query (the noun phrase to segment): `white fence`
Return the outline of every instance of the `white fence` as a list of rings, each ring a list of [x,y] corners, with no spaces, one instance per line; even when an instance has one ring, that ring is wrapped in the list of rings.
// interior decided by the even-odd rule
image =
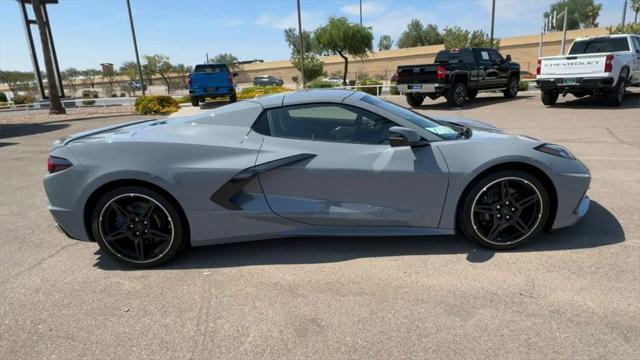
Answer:
[[[118,98],[98,98],[65,99],[61,100],[64,107],[68,109],[73,108],[102,108],[113,107],[134,106],[136,98],[130,97],[122,97]],[[0,106],[0,113],[20,111],[28,112],[33,111],[41,111],[50,108],[50,101],[39,101],[29,104],[11,104]]]

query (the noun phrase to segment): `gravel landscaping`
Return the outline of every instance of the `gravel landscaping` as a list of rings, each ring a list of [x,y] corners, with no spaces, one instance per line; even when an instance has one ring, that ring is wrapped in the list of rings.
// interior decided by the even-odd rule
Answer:
[[[49,115],[48,109],[24,111],[26,110],[0,112],[0,125],[16,125],[44,123],[73,120],[89,118],[102,117],[108,115],[116,115],[134,114],[134,110],[133,106],[113,106],[111,107],[88,107],[73,109],[75,108],[67,109],[67,114],[63,115]]]

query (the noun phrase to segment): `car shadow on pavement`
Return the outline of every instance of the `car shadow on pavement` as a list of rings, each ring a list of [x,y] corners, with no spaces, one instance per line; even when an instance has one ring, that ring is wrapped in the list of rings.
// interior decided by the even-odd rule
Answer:
[[[206,110],[214,109],[222,106],[230,104],[230,102],[228,101],[210,101],[202,104],[200,106],[201,109]]]
[[[16,124],[0,124],[0,139],[32,135],[45,133],[58,130],[63,129],[69,126],[69,124],[57,124],[45,123],[29,124],[20,123]]]
[[[438,99],[436,103],[428,98],[425,99],[423,104],[415,109],[422,110],[460,110],[471,109],[504,103],[515,102],[536,96],[532,94],[523,95],[519,95],[515,98],[509,99],[504,98],[502,94],[500,93],[493,94],[489,92],[488,96],[484,96],[473,99],[468,99],[462,107],[452,107],[445,101]]]
[[[605,101],[602,97],[594,96],[586,96],[579,98],[574,97],[573,95],[569,95],[565,98],[560,97],[557,103],[552,107],[560,109],[562,108],[571,109],[594,109],[607,110],[640,108],[640,93],[635,92],[633,93],[627,92],[621,105],[617,107],[610,107],[606,105]]]
[[[435,237],[364,237],[290,238],[226,244],[192,248],[159,269],[169,270],[218,268],[282,264],[312,264],[337,262],[374,257],[467,254],[466,260],[473,263],[482,263],[490,260],[496,255],[495,251],[482,248],[460,236],[437,236]],[[585,217],[573,227],[541,235],[531,243],[506,252],[531,252],[585,249],[615,244],[625,241],[624,231],[614,215],[596,202],[591,202],[591,208]],[[95,266],[104,270],[130,270],[97,251],[98,258]]]

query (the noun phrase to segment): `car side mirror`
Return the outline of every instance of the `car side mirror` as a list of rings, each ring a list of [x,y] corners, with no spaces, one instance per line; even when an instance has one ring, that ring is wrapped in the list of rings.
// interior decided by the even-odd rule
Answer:
[[[506,55],[505,61],[508,63],[512,62],[512,60],[511,55]]]
[[[389,128],[389,135],[388,139],[391,147],[409,146],[414,147],[422,146],[426,146],[428,142],[422,139],[415,130],[403,127],[394,126],[394,127]]]

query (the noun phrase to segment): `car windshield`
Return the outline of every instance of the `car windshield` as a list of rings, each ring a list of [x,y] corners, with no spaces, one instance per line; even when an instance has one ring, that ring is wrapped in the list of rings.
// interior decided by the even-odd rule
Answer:
[[[600,38],[584,40],[581,40],[574,42],[570,50],[569,55],[616,52],[619,51],[629,51],[629,45],[626,37],[621,37],[617,38]]]
[[[447,123],[434,120],[390,102],[386,101],[374,96],[366,95],[361,100],[378,107],[414,124],[445,140],[455,139],[459,137],[459,131],[454,126]]]

